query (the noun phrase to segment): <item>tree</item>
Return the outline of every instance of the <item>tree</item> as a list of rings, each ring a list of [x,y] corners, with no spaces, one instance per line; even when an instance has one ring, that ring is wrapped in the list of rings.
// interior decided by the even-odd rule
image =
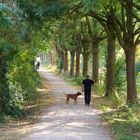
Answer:
[[[115,57],[115,32],[112,24],[110,23],[112,22],[110,18],[110,14],[112,14],[109,8],[108,12],[105,13],[105,15],[99,14],[98,14],[95,12],[93,12],[89,13],[89,15],[97,19],[99,22],[104,28],[106,32],[107,36],[107,63],[106,67],[107,67],[106,83],[106,92],[105,96],[109,96],[112,95],[114,87],[115,87],[114,82],[114,73]]]
[[[83,58],[83,73],[82,71],[83,76],[86,76],[88,72],[89,57],[90,53],[91,53],[90,40],[88,32],[88,28],[86,22],[85,20],[84,22],[84,18],[82,22],[81,20],[81,26],[80,24],[81,28],[81,37],[80,35],[81,41],[81,47]]]
[[[92,44],[91,48],[92,47],[91,51],[92,49],[92,78],[96,84],[97,82],[98,84],[98,79],[99,81],[98,77],[99,61],[99,44],[102,40],[106,38],[107,37],[103,34],[103,30],[100,29],[102,28],[98,26],[100,25],[96,25],[98,24],[96,20],[94,19],[91,20],[94,22],[92,22],[87,18],[89,17],[86,17],[88,28],[88,32],[90,36]],[[100,33],[100,34],[98,33],[99,31]]]
[[[102,14],[96,9],[96,11],[89,12],[89,16],[90,15],[94,17],[104,26],[108,25],[107,24],[103,24],[103,22],[111,21],[108,23],[112,26],[107,26],[113,28],[111,29],[113,34],[115,33],[120,44],[124,50],[126,58],[126,65],[127,85],[127,102],[134,102],[137,98],[136,88],[135,71],[135,57],[136,47],[139,43],[139,23],[138,10],[140,9],[138,5],[134,2],[137,2],[133,0],[127,1],[129,0],[124,0],[120,1],[111,1],[103,2],[105,1],[100,1],[101,3],[97,6],[100,6],[100,8],[103,9],[102,12],[104,15],[100,15]],[[93,1],[93,5],[95,6],[94,3]],[[115,31],[115,32],[113,31],[114,29]]]
[[[126,67],[127,85],[127,102],[135,102],[137,99],[136,83],[135,66],[135,59],[136,47],[139,43],[140,45],[140,29],[139,18],[137,14],[139,9],[137,6],[139,6],[133,0],[127,1],[129,0],[122,0],[124,1],[120,1],[119,6],[120,4],[121,12],[118,14],[120,15],[118,18],[117,13],[113,12],[116,10],[113,8],[112,7],[111,12],[114,14],[110,17],[113,22],[113,26],[114,26],[118,41],[124,50],[124,51],[126,58]]]

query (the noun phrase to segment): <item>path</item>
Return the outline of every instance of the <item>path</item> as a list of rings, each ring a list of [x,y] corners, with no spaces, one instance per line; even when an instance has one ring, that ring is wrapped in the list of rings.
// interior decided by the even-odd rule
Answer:
[[[107,133],[107,132],[103,126],[103,124],[100,120],[99,113],[94,109],[90,107],[84,105],[83,99],[82,95],[78,100],[78,104],[74,105],[72,101],[68,104],[65,104],[65,97],[63,92],[68,93],[72,92],[73,93],[80,90],[77,89],[67,83],[61,78],[56,76],[51,73],[45,71],[41,71],[40,74],[45,78],[46,78],[51,85],[51,89],[53,93],[56,98],[56,103],[50,107],[46,109],[45,108],[43,112],[39,117],[39,121],[33,128],[31,134],[21,140],[111,140],[110,136]]]

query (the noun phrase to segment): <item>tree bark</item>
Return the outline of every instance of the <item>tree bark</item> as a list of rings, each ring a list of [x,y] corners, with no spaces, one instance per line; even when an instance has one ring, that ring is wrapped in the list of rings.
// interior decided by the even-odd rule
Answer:
[[[76,55],[76,76],[79,76],[80,72],[80,52],[77,48]]]
[[[63,73],[62,72],[64,68],[64,58],[62,57],[60,57],[58,65],[59,71],[59,73]]]
[[[99,73],[98,75],[99,61],[99,43],[96,41],[94,41],[92,47],[92,78],[96,84],[97,82],[98,84],[98,77]]]
[[[135,54],[136,48],[131,46],[130,46],[125,50],[126,60],[126,68],[127,84],[127,103],[132,103],[136,101],[137,99],[136,85],[136,81],[135,68]]]
[[[135,44],[134,37],[134,33],[133,18],[134,18],[132,14],[133,12],[133,7],[130,2],[132,2],[133,4],[133,0],[129,0],[131,1],[129,2],[126,2],[126,18],[127,16],[126,25],[126,30],[127,28],[126,36],[124,36],[125,43],[125,47],[123,47],[125,52],[126,58],[126,67],[127,83],[127,102],[130,103],[128,102],[132,103],[136,101],[137,99],[136,83],[135,66],[135,58],[136,46],[133,44]]]
[[[59,69],[59,73],[61,73],[64,68],[64,51],[63,53],[62,48],[61,50],[57,44],[54,45],[56,46],[54,46],[58,55],[58,60],[57,58],[58,63],[57,64],[57,68]]]
[[[75,51],[70,51],[71,57],[70,72],[70,76],[74,76],[74,61],[75,55]]]
[[[68,74],[68,52],[69,51],[65,50],[64,55],[64,75]]]
[[[106,83],[106,92],[105,96],[109,96],[113,93],[114,85],[115,87],[114,82],[114,76],[115,72],[114,74],[115,59],[115,41],[116,37],[115,36],[113,27],[109,24],[111,23],[108,24],[107,37],[107,43],[108,41],[107,50],[107,54],[108,52],[107,57],[107,68]]]
[[[89,57],[85,52],[83,55],[83,76],[86,76],[88,72],[88,61]]]

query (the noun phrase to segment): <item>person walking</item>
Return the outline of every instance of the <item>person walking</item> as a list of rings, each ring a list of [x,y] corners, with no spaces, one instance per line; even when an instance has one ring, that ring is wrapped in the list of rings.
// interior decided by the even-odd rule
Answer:
[[[90,79],[89,80],[89,75],[85,76],[87,77],[82,81],[82,92],[84,92],[85,105],[86,105],[90,106],[91,96],[91,88],[94,83],[94,81]]]

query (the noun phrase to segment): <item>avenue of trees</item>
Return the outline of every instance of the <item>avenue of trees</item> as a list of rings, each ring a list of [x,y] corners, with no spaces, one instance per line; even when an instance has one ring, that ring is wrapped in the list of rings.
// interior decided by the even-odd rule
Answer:
[[[92,79],[95,81],[96,85],[100,86],[101,84],[105,85],[105,90],[104,95],[108,97],[113,95],[123,87],[124,93],[123,94],[126,98],[126,103],[134,103],[138,101],[138,95],[139,97],[138,89],[140,82],[138,82],[138,71],[136,71],[136,63],[140,64],[135,60],[139,58],[135,55],[139,53],[140,39],[140,9],[139,0],[59,0],[12,0],[2,0],[0,4],[0,112],[4,114],[20,115],[20,109],[22,108],[22,104],[27,101],[32,99],[36,93],[36,89],[39,84],[39,77],[35,69],[34,64],[35,57],[42,51],[51,51],[55,50],[55,55],[51,55],[56,57],[58,68],[66,75],[68,74],[72,77],[83,77],[91,72]],[[103,77],[100,76],[103,72]]]

